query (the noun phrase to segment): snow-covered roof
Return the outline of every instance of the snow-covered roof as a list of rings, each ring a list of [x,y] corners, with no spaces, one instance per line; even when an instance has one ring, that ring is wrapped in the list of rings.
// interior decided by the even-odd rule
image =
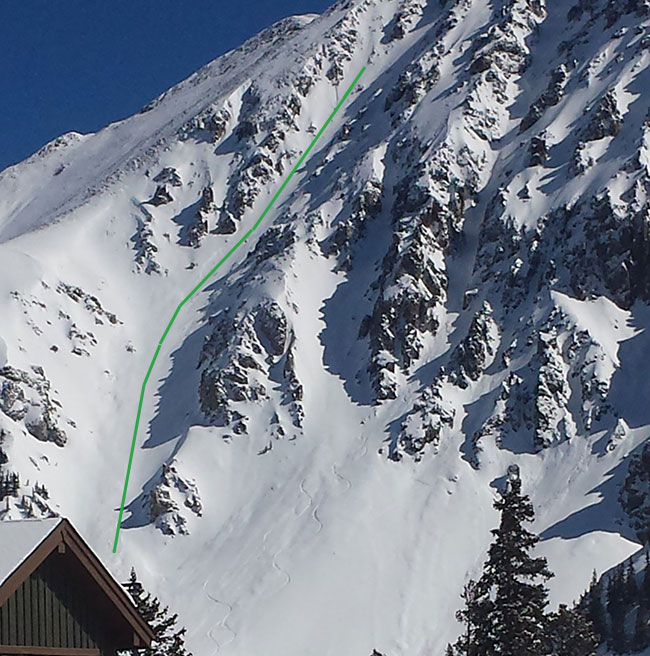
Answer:
[[[62,518],[52,518],[54,519],[5,521],[0,521],[0,587],[7,579],[29,556],[54,529],[60,524]]]
[[[0,606],[2,606],[18,587],[59,546],[65,554],[69,548],[71,554],[76,557],[76,567],[84,569],[92,575],[99,594],[103,594],[111,604],[113,621],[129,623],[135,633],[128,632],[123,635],[134,635],[133,642],[128,638],[129,648],[137,646],[150,646],[154,636],[150,626],[140,615],[130,597],[92,551],[70,522],[64,518],[39,520],[0,521]],[[81,585],[74,594],[82,596],[87,593],[87,586]],[[49,542],[42,549],[38,548],[49,538]],[[33,553],[36,556],[27,563]],[[15,572],[16,576],[10,580]]]

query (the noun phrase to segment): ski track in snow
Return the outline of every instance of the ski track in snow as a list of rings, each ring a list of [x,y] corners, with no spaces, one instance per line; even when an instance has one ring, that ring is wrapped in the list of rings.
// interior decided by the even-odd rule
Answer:
[[[275,595],[291,583],[291,576],[288,571],[281,567],[278,562],[277,559],[284,550],[284,548],[280,548],[272,557],[272,566],[280,573],[286,577],[286,581],[284,583],[279,589],[275,591]]]
[[[316,532],[317,535],[321,532],[323,528],[323,524],[318,515],[318,506],[313,509],[312,515],[313,519],[318,523],[318,528]]]
[[[313,496],[308,493],[304,486],[306,479],[303,479],[300,484],[300,491],[308,498],[309,502],[308,507],[298,516],[301,516],[311,508],[312,509],[311,516],[315,521],[317,523],[318,527],[316,531],[316,535],[320,533],[323,528],[323,524],[318,515],[318,505],[314,503]]]
[[[342,475],[338,472],[336,464],[333,464],[331,468],[332,472],[340,482],[343,482],[346,486],[346,491],[349,491],[352,487],[352,482],[347,478]]]
[[[311,508],[313,501],[312,497],[307,492],[304,487],[305,480],[307,479],[303,479],[299,486],[300,491],[303,495],[307,497],[307,506],[298,511],[298,506],[293,510],[297,517],[301,516]]]
[[[237,634],[228,623],[228,620],[232,612],[233,607],[230,603],[217,599],[208,592],[206,588],[209,582],[209,578],[203,585],[204,592],[209,599],[215,603],[226,607],[227,611],[223,618],[216,626],[209,630],[207,634],[213,641],[216,644],[217,648],[215,653],[218,653],[226,645],[236,640]],[[231,639],[221,644],[213,635],[213,631],[219,627],[223,627],[231,633]]]
[[[269,595],[274,595],[278,593],[291,583],[291,576],[288,571],[279,565],[277,559],[282,552],[285,551],[285,547],[280,547],[276,552],[271,552],[268,548],[267,544],[269,535],[271,534],[275,527],[275,526],[267,530],[264,534],[262,541],[262,550],[269,555],[272,568],[282,575],[284,579],[279,588],[270,592]]]
[[[308,500],[308,506],[298,515],[300,516],[309,510],[313,505],[313,498],[306,490],[304,486],[306,479],[303,479],[300,484],[299,488],[302,494],[306,496]]]

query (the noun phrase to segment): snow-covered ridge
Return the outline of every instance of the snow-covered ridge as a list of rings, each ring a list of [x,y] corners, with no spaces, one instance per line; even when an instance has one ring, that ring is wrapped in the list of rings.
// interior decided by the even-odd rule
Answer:
[[[150,588],[179,611],[194,653],[271,654],[441,653],[458,631],[454,616],[464,581],[479,569],[495,523],[492,494],[510,464],[517,464],[536,508],[540,547],[557,575],[551,582],[551,603],[570,602],[586,588],[595,567],[600,574],[638,549],[647,517],[644,444],[650,435],[646,377],[650,291],[648,200],[648,3],[537,1],[345,0],[321,15],[286,19],[200,70],[133,116],[92,135],[65,135],[0,175],[0,448],[7,458],[1,470],[20,474],[20,491],[2,506],[6,516],[67,514],[122,577],[134,563]],[[149,379],[117,558],[109,556],[140,388],[155,347],[176,306],[253,223],[363,65],[367,68],[358,86],[257,232],[218,271],[206,288],[183,306]]]
[[[120,179],[125,171],[140,167],[166,145],[167,141],[182,125],[185,120],[198,114],[207,107],[227,97],[245,80],[249,81],[255,77],[252,71],[262,63],[272,70],[287,65],[278,59],[285,41],[295,39],[295,34],[314,20],[314,15],[286,18],[215,61],[161,95],[144,108],[141,113],[110,125],[94,135],[81,135],[73,132],[53,140],[24,162],[10,167],[0,174],[0,189],[5,200],[1,208],[3,220],[0,230],[0,240],[10,239],[25,230],[35,228],[73,210],[92,196]],[[37,181],[41,192],[35,198],[32,191]]]

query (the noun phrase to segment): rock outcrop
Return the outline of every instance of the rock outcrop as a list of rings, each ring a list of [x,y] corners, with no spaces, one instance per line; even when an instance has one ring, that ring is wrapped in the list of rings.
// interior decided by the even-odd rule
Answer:
[[[188,512],[198,518],[202,516],[203,507],[199,491],[194,481],[180,475],[178,463],[173,460],[169,463],[163,463],[160,471],[157,476],[148,483],[142,496],[141,501],[150,522],[165,535],[189,535],[188,518]]]
[[[61,418],[59,412],[60,403],[53,396],[50,383],[41,367],[33,365],[31,373],[6,365],[0,369],[0,412],[4,413],[11,420],[24,427],[27,432],[38,440],[45,442],[52,442],[58,446],[63,447],[67,441],[66,431],[60,426]]]

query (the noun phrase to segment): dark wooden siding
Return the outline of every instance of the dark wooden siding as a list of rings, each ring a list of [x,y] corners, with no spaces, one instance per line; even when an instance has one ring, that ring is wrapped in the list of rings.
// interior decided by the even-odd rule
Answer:
[[[70,564],[70,558],[56,553],[48,557],[29,578],[25,580],[22,584],[0,609],[0,645],[32,646],[70,648],[99,648],[104,655],[114,654],[115,650],[111,646],[110,630],[106,625],[108,619],[92,597],[92,592]]]

